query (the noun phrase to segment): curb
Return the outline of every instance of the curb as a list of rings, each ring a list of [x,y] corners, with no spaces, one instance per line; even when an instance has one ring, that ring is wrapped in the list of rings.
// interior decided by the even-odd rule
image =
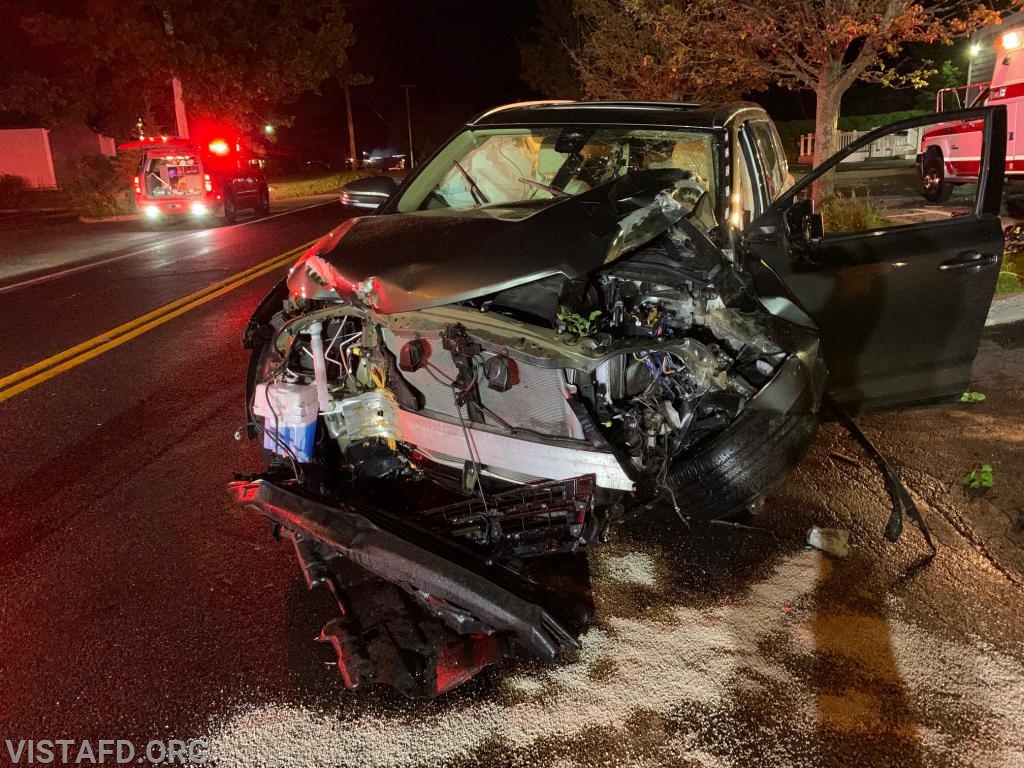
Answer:
[[[143,218],[142,214],[135,213],[133,214],[124,214],[101,217],[92,217],[81,215],[77,218],[79,222],[88,224],[112,222],[116,222],[137,221]]]
[[[1018,294],[1006,297],[993,299],[985,325],[987,327],[1011,323],[1024,320],[1024,294]]]
[[[25,214],[27,215],[45,213],[70,213],[72,209],[61,207],[44,207],[42,208],[6,208],[0,209],[0,215],[16,215]]]

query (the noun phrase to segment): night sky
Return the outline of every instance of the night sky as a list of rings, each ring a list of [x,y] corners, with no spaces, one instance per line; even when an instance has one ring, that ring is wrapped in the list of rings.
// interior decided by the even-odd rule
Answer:
[[[349,11],[358,41],[349,51],[356,71],[372,78],[372,83],[351,88],[358,151],[389,148],[404,152],[407,147],[406,119],[403,83],[412,83],[411,100],[415,149],[419,158],[443,142],[455,128],[477,113],[501,103],[539,97],[520,80],[520,60],[516,40],[527,35],[537,22],[535,0],[351,0]],[[304,160],[315,158],[339,169],[348,155],[348,139],[342,90],[330,81],[319,95],[309,93],[289,110],[296,116],[292,127],[280,129],[276,149],[281,155]],[[843,115],[885,112],[918,106],[915,91],[884,89],[874,85],[856,84],[843,100]],[[776,88],[747,96],[763,105],[776,120],[808,119],[814,116],[814,95]],[[908,51],[909,58],[956,58],[960,49],[925,49]]]
[[[438,143],[469,117],[494,105],[537,96],[519,78],[519,55],[515,40],[535,25],[535,6],[531,0],[353,0],[349,10],[358,40],[349,52],[357,72],[374,78],[371,84],[351,88],[358,150],[391,147],[404,151],[407,145],[403,83],[410,83],[415,143],[420,151]],[[337,166],[347,154],[347,136],[342,92],[330,83],[319,96],[309,95],[296,104],[294,127],[280,131],[280,148],[307,156],[320,156]]]

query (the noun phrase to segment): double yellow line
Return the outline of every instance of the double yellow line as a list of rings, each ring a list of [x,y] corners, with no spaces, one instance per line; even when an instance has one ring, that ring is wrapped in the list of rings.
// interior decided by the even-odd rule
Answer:
[[[0,403],[104,353],[270,272],[291,264],[299,254],[316,241],[311,241],[172,302],[166,305],[0,379]]]

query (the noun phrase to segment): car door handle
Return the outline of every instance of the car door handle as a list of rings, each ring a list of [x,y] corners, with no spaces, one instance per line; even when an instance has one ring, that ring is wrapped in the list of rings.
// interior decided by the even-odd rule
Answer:
[[[938,267],[938,271],[954,271],[993,265],[997,260],[997,256],[993,254],[982,255],[981,253],[968,251],[960,254],[953,258],[943,262]]]

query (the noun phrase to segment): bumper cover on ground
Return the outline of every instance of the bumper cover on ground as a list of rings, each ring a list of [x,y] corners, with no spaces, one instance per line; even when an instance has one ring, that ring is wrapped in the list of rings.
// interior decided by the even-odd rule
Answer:
[[[327,504],[266,480],[232,482],[229,489],[236,501],[246,508],[254,510],[289,531],[310,538],[388,582],[412,589],[465,613],[497,632],[509,635],[516,643],[542,659],[553,660],[561,647],[579,648],[578,640],[543,607],[468,566],[458,563],[379,525],[370,518],[384,514],[375,510]],[[509,574],[501,574],[502,582],[514,578]]]

